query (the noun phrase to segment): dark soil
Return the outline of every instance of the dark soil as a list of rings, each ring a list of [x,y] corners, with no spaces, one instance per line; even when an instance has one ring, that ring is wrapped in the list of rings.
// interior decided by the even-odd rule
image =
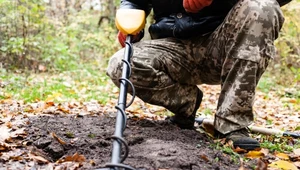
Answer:
[[[231,159],[230,155],[227,155],[218,150],[213,149],[213,141],[204,134],[199,133],[195,130],[183,130],[164,121],[136,120],[128,120],[124,136],[129,145],[130,150],[127,158],[123,163],[140,170],[152,170],[165,169],[180,170],[185,169],[190,170],[205,169],[203,170],[214,169],[218,170],[238,169],[239,165]],[[27,140],[32,141],[32,146],[43,153],[45,158],[53,162],[75,153],[82,154],[87,159],[80,169],[96,169],[102,167],[111,160],[112,138],[115,128],[115,118],[104,116],[96,116],[88,115],[80,117],[73,115],[43,115],[29,118],[29,122],[26,128],[28,132]],[[51,132],[55,133],[59,138],[66,142],[64,145],[58,142],[58,140],[52,137]]]

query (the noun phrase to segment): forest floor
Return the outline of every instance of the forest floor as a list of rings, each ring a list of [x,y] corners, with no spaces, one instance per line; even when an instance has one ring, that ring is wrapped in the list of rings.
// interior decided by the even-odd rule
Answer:
[[[83,102],[56,102],[49,100],[27,103],[9,98],[1,100],[0,139],[0,169],[43,169],[48,170],[57,169],[96,169],[102,167],[111,160],[112,138],[115,128],[115,105],[118,100],[114,97],[103,105],[97,101]],[[163,108],[147,104],[136,98],[134,104],[127,109],[128,121],[124,133],[124,137],[129,146],[129,154],[124,163],[138,169],[148,170],[211,169],[237,169],[241,170],[250,169],[298,169],[300,165],[300,143],[297,139],[253,134],[253,137],[260,141],[262,145],[260,150],[249,152],[232,148],[229,142],[224,144],[224,140],[214,140],[210,134],[204,131],[202,127],[196,125],[196,130],[183,130],[163,120],[170,113]],[[299,131],[300,114],[294,98],[280,96],[276,91],[263,92],[258,90],[255,106],[255,115],[256,119],[254,125],[257,126],[296,132]],[[205,116],[209,118],[213,117],[220,89],[219,86],[210,86],[204,85],[199,87],[204,91],[203,101],[197,115]],[[112,90],[115,96],[118,95],[118,91]]]

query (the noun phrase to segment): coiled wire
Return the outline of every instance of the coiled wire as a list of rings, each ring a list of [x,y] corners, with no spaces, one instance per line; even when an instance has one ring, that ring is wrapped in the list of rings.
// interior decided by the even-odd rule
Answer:
[[[120,163],[117,164],[113,163],[108,163],[105,165],[106,167],[115,169],[118,168],[122,168],[126,170],[136,170],[132,167],[124,164],[122,164],[128,156],[129,152],[129,148],[128,144],[123,137],[113,135],[111,138],[117,141],[120,145],[124,147],[124,153],[122,157],[121,158]],[[128,104],[124,107],[127,108],[133,103],[135,96],[135,89],[132,83],[129,79],[125,78],[119,78],[119,82],[122,83],[127,82],[130,86],[132,90],[132,97]],[[127,119],[126,112],[121,107],[117,106],[114,107],[118,110],[119,110],[122,115],[123,121],[123,125],[124,125],[122,130],[124,131],[126,127]],[[122,63],[123,62],[128,66],[129,70],[128,78],[129,76],[130,78],[132,71],[132,69],[130,64],[129,61],[122,59]],[[133,54],[133,51],[132,44],[126,41],[125,44],[127,44],[129,46],[130,50],[130,57],[128,58],[131,58]]]

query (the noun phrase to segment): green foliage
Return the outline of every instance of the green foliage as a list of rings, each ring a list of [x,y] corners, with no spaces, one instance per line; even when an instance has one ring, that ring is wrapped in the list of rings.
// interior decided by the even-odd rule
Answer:
[[[116,97],[115,95],[111,93],[115,87],[108,79],[109,79],[104,73],[103,71],[99,71],[96,67],[98,65],[88,65],[84,64],[77,70],[67,71],[52,75],[42,73],[36,74],[32,73],[28,74],[24,73],[13,73],[7,72],[2,69],[0,73],[0,83],[4,84],[0,91],[0,99],[12,98],[16,100],[22,100],[27,103],[30,103],[38,101],[53,101],[58,102],[75,101],[88,101],[95,100],[103,104]]]
[[[269,75],[268,75],[264,77],[260,80],[260,81],[258,85],[258,88],[262,91],[267,94],[271,89],[272,91],[273,86],[274,88],[276,84],[273,79],[269,77]]]
[[[286,86],[297,85],[300,81],[300,24],[300,17],[299,19],[300,11],[300,0],[294,0],[289,4],[283,7],[282,9],[284,13],[285,17],[285,22],[280,35],[278,39],[276,40],[275,44],[277,48],[279,56],[275,59],[275,63],[271,70],[272,73],[277,79],[276,83],[281,84]]]
[[[12,68],[11,64],[18,65],[32,65],[34,60],[33,54],[34,56],[38,50],[36,47],[37,44],[33,41],[35,33],[39,31],[41,25],[44,21],[44,11],[45,9],[40,1],[30,0],[31,1],[23,0],[15,1],[17,0],[5,1],[6,0],[0,1],[0,59]]]
[[[274,151],[280,152],[284,152],[289,153],[293,152],[294,149],[299,148],[300,148],[300,142],[296,140],[294,140],[290,138],[283,137],[262,135],[260,139],[261,145],[262,148],[266,148],[270,150],[272,152],[276,152]]]
[[[100,29],[97,25],[95,18],[99,17],[93,14],[88,11],[81,11],[75,15],[69,16],[67,23],[57,29],[52,29],[44,30],[43,34],[47,43],[45,43],[43,48],[44,50],[42,54],[45,61],[49,62],[53,62],[54,69],[59,70],[68,70],[77,69],[81,62],[101,62],[100,66],[106,63],[105,59],[112,55],[118,48],[118,44],[115,43],[116,32],[112,26],[103,24]]]
[[[259,89],[267,94],[270,90],[274,90],[283,97],[287,97],[294,98],[298,101],[300,100],[300,50],[300,18],[298,17],[300,14],[300,0],[293,0],[292,2],[282,8],[285,18],[285,22],[281,30],[281,32],[278,38],[275,42],[275,45],[277,49],[277,56],[275,56],[274,62],[271,62],[266,73],[262,77],[258,85],[258,89]],[[286,89],[290,90],[293,92],[287,92]]]
[[[218,150],[220,150],[224,153],[230,155],[232,161],[236,164],[240,163],[239,162],[240,157],[241,159],[241,155],[240,155],[234,151],[231,147],[223,145],[218,142],[214,144],[210,147],[217,149]],[[219,158],[216,157],[215,160],[217,163],[219,160]]]
[[[97,22],[100,14],[94,11],[86,10],[75,11],[73,8],[67,8],[61,13],[64,15],[54,16],[51,15],[51,6],[40,1],[34,0],[12,0],[10,1],[0,1],[0,58],[4,63],[5,68],[30,69],[39,70],[40,65],[50,70],[57,70],[59,71],[77,69],[79,64],[86,62],[101,62],[100,66],[106,63],[106,58],[112,55],[119,47],[116,41],[116,31],[114,26],[105,23],[98,27]]]

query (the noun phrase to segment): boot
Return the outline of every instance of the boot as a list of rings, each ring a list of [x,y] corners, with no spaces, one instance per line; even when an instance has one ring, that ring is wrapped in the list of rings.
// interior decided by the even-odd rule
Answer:
[[[230,139],[233,143],[234,148],[240,147],[239,148],[249,151],[250,150],[254,150],[258,148],[260,148],[260,143],[256,140],[250,137],[249,135],[249,131],[245,128],[235,131],[229,133],[224,135],[217,131],[215,131],[215,135],[214,136],[218,138],[226,138],[226,141],[230,141]]]
[[[181,114],[175,114],[175,115],[171,117],[167,117],[166,120],[168,120],[172,123],[175,124],[182,129],[193,129],[194,127],[195,118],[196,114],[197,111],[200,106],[203,96],[203,95],[202,91],[198,89],[197,97],[196,102],[195,108],[193,112],[189,117],[185,117],[185,115]]]

